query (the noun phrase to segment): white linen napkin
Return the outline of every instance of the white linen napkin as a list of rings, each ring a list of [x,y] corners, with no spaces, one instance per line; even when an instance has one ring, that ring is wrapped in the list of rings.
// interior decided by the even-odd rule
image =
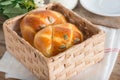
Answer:
[[[75,76],[70,79],[71,80],[108,80],[112,71],[116,60],[119,52],[120,46],[120,41],[119,43],[120,37],[120,29],[115,29],[103,27],[99,27],[107,33],[105,48],[105,56],[103,60],[101,62],[94,65],[81,72],[80,74]],[[5,72],[6,74],[6,78],[15,78],[23,80],[38,80],[36,76],[32,74],[29,70],[13,57],[9,52],[5,52],[5,54],[4,55],[0,61],[0,71]]]
[[[5,72],[6,73],[5,77],[6,75],[6,78],[15,78],[25,80],[39,80],[35,77],[37,76],[35,76],[25,67],[17,60],[10,54],[6,51],[4,55],[0,61],[0,71]]]

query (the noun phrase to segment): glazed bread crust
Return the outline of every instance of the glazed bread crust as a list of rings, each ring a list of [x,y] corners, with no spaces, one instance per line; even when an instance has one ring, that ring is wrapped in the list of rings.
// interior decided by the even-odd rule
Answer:
[[[33,40],[36,33],[38,31],[42,29],[47,26],[57,24],[62,24],[67,22],[65,18],[62,14],[55,11],[49,10],[45,10],[41,11],[37,11],[32,13],[28,13],[22,20],[20,24],[21,31],[23,38],[27,41],[33,46],[35,46],[33,44]]]
[[[75,44],[79,43],[83,41],[83,36],[81,32],[76,28],[76,26],[70,23],[64,23],[66,24],[61,24],[49,26],[36,33],[34,40],[34,46],[40,51],[47,57],[49,57],[57,55],[58,53],[62,52],[70,47]]]

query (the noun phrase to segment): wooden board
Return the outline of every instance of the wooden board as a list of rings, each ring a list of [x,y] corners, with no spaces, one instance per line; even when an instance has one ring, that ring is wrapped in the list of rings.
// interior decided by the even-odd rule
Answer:
[[[14,78],[5,79],[5,73],[0,72],[0,80],[20,80],[18,79],[12,79]]]

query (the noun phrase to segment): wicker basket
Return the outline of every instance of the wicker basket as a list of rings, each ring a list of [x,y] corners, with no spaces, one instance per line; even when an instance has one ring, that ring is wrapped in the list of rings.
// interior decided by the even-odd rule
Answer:
[[[66,80],[73,76],[78,74],[83,70],[92,65],[97,63],[103,59],[104,54],[104,50],[105,34],[104,32],[100,30],[94,25],[88,21],[79,16],[73,12],[65,8],[59,4],[57,3],[51,3],[43,7],[32,11],[50,9],[57,11],[61,13],[65,16],[68,21],[74,24],[83,32],[84,36],[84,40],[82,43],[75,45],[63,52],[53,57],[49,58],[46,57],[40,52],[33,47],[21,37],[20,29],[19,27],[19,23],[22,17],[24,17],[24,15],[18,16],[14,18],[12,18],[6,21],[3,26],[4,26],[4,31],[6,43],[7,50],[14,56],[22,63],[31,71],[41,80]]]

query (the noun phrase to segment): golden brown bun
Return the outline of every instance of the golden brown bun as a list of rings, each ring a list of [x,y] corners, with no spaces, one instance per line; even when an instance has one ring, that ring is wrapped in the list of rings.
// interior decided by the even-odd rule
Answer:
[[[21,31],[23,38],[27,41],[33,46],[35,46],[33,44],[33,40],[36,33],[38,31],[45,27],[50,25],[59,24],[66,23],[66,21],[65,17],[61,14],[55,11],[48,10],[44,10],[42,11],[38,11],[27,14],[22,20],[20,24]]]
[[[83,36],[81,32],[76,28],[76,26],[70,23],[63,23],[65,24],[61,24],[49,26],[43,29],[36,33],[34,40],[34,46],[47,57],[50,57],[55,55],[65,50],[75,44],[79,43],[83,41]]]

